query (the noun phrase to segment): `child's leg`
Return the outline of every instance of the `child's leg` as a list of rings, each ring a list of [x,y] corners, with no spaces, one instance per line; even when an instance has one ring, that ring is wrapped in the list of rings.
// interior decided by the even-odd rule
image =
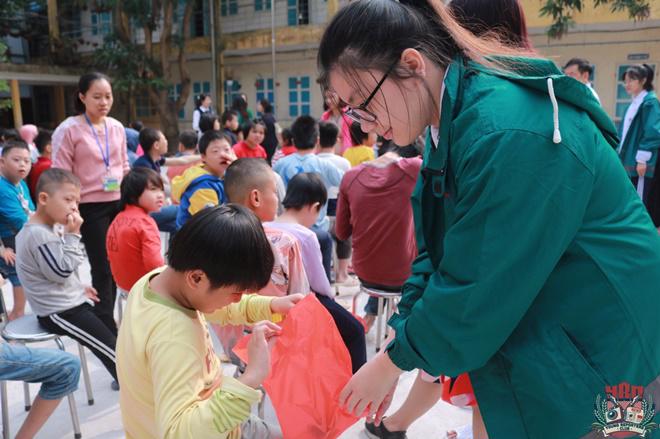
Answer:
[[[12,285],[13,299],[13,307],[12,311],[8,313],[8,319],[13,320],[23,316],[25,311],[25,305],[26,301],[23,288],[22,287],[20,281],[16,272],[15,263],[8,263],[0,256],[0,273],[10,281]],[[13,244],[13,238],[3,238],[6,240]],[[4,243],[7,247],[13,249],[10,245],[9,247],[5,241]]]
[[[473,420],[472,424],[473,428],[473,439],[488,439],[488,436],[483,419],[480,413],[480,409],[479,409],[478,405],[473,405]]]
[[[56,314],[52,314],[46,317],[39,317],[39,321],[46,329],[57,334],[66,335],[76,340],[91,350],[94,355],[100,360],[114,379],[117,381],[115,348],[116,344],[116,337],[98,316],[93,312],[93,308],[89,304],[85,303],[76,307]]]
[[[311,230],[314,231],[317,236],[321,250],[322,256],[322,263],[327,277],[330,283],[332,282],[331,275],[332,255],[333,249],[333,240],[330,234],[326,231],[319,228],[315,226],[312,226]]]
[[[39,394],[35,399],[28,415],[15,438],[32,438],[41,428],[48,418],[56,408],[63,397],[76,390],[79,381],[80,371],[80,362],[77,357],[62,351],[51,349],[33,349],[18,345],[12,345],[4,343],[0,347],[0,379],[23,381],[42,384]]]
[[[352,372],[355,373],[366,361],[366,340],[363,326],[353,315],[332,299],[324,295],[316,294],[317,299],[328,311],[331,315],[348,350],[351,358],[352,366]]]
[[[341,283],[349,280],[348,267],[350,263],[351,251],[351,242],[350,238],[344,241],[336,240],[336,250],[338,261],[338,266],[336,272],[336,282]]]
[[[419,372],[406,399],[400,408],[394,413],[386,418],[383,422],[386,428],[390,431],[404,431],[408,429],[412,423],[422,416],[438,402],[442,395],[442,384],[435,382],[425,381],[421,379],[421,375]]]

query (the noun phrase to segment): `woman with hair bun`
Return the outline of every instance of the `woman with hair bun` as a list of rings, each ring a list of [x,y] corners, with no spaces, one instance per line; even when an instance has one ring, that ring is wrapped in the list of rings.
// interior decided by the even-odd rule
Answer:
[[[653,186],[659,186],[654,180],[660,144],[660,103],[653,87],[654,72],[652,68],[645,64],[629,66],[622,78],[626,92],[631,96],[632,101],[626,111],[621,127],[620,143],[617,150],[627,172],[640,197],[649,211],[656,227],[660,227],[660,213],[658,209],[660,194]]]

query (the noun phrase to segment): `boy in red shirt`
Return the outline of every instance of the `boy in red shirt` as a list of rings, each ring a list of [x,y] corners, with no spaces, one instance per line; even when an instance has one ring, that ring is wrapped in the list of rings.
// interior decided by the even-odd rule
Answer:
[[[106,246],[112,274],[119,288],[129,292],[135,282],[152,270],[164,265],[159,231],[156,223],[149,213],[158,211],[164,204],[164,188],[162,179],[156,172],[150,169],[140,167],[132,170],[123,179],[121,185],[121,206],[122,210],[115,218],[111,224],[106,237]]]
[[[45,170],[52,167],[52,133],[49,131],[41,130],[34,140],[35,145],[39,153],[39,156],[37,160],[33,165],[30,173],[27,179],[28,186],[33,200],[36,200],[36,188],[39,177]]]
[[[247,121],[242,127],[244,138],[244,140],[232,146],[237,158],[267,158],[267,154],[265,150],[261,145],[264,139],[266,127],[262,121]]]

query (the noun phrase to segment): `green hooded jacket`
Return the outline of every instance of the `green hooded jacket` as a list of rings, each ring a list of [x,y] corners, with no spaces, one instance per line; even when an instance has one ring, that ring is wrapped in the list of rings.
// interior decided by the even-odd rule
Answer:
[[[515,73],[500,73],[460,59],[451,64],[445,78],[438,146],[427,140],[423,167],[413,198],[419,253],[404,289],[399,309],[389,322],[397,334],[386,350],[394,363],[405,371],[420,368],[433,375],[457,376],[468,371],[490,439],[569,439],[593,436],[594,406],[596,395],[605,393],[605,386],[624,382],[644,386],[660,400],[660,338],[660,238],[613,148],[618,144],[615,127],[585,86],[561,74],[550,60],[520,59]],[[553,97],[559,102],[553,112]]]
[[[640,150],[648,151],[652,153],[651,159],[647,162],[647,171],[644,177],[651,178],[654,176],[660,144],[660,103],[657,96],[654,92],[650,91],[644,98],[642,103],[633,119],[622,145],[619,155],[629,176],[634,177],[638,176],[636,169],[637,164],[636,159],[637,152]]]

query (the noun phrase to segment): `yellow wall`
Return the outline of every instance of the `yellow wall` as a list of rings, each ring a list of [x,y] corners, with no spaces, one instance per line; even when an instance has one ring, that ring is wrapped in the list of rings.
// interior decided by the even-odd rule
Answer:
[[[598,7],[594,7],[594,0],[583,0],[585,4],[582,12],[573,14],[573,18],[577,24],[584,24],[607,23],[631,21],[627,12],[611,13],[609,5],[602,5]],[[542,0],[520,0],[524,9],[527,21],[528,27],[548,27],[551,23],[551,17],[540,17],[539,12],[543,4]],[[651,15],[648,19],[660,19],[660,1],[656,0],[651,0]]]

